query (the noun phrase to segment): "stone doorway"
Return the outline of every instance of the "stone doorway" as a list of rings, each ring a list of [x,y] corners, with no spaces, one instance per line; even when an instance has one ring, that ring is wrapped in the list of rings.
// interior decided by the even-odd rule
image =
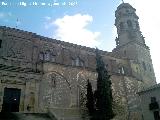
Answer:
[[[2,112],[19,112],[20,97],[21,91],[22,90],[15,88],[4,88],[4,94],[3,99]]]

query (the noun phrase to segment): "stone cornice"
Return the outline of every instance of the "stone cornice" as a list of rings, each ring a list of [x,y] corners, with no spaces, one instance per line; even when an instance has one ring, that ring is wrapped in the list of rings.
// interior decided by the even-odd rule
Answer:
[[[135,43],[149,50],[150,50],[148,46],[145,44],[143,44],[137,41],[133,40],[123,45],[119,46],[117,46],[114,50],[122,48],[127,45],[130,44],[134,44]]]

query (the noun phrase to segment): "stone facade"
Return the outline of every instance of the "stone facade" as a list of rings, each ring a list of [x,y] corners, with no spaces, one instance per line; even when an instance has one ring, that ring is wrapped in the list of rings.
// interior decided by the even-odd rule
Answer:
[[[140,96],[141,106],[143,116],[143,120],[159,120],[160,118],[160,107],[159,109],[160,105],[159,107],[160,103],[160,94],[159,96],[160,90],[160,84],[159,84],[152,86],[146,89],[141,90],[143,91],[138,92],[139,96]]]
[[[91,82],[94,90],[96,90],[96,79],[97,77],[96,68],[95,49],[69,43],[41,36],[31,32],[23,31],[18,29],[5,27],[1,26],[0,29],[0,110],[2,110],[6,88],[16,88],[20,90],[20,95],[19,112],[45,112],[49,110],[55,114],[59,114],[54,111],[74,109],[80,110],[85,109],[86,83],[88,78]],[[136,93],[145,87],[156,84],[154,72],[150,55],[149,50],[145,43],[138,26],[138,17],[135,13],[135,9],[127,3],[123,3],[117,8],[116,15],[116,25],[118,33],[118,37],[116,40],[117,47],[112,52],[100,51],[104,61],[108,66],[108,70],[111,77],[115,110],[118,119],[124,120],[127,119],[141,119],[140,106],[138,96]],[[132,27],[127,27],[127,20],[131,20],[128,24]],[[136,27],[131,26],[133,22]]]

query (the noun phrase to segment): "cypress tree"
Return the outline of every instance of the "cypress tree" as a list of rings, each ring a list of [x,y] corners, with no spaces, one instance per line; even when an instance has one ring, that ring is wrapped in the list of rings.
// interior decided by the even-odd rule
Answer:
[[[87,86],[87,98],[86,107],[88,108],[88,112],[91,117],[92,117],[93,114],[95,110],[94,109],[94,99],[93,95],[92,86],[90,82],[89,81],[88,79]]]
[[[95,93],[96,101],[96,117],[99,117],[95,119],[102,120],[110,120],[114,116],[112,108],[112,101],[113,101],[112,97],[112,93],[110,77],[106,68],[106,66],[103,61],[98,49],[96,49],[96,64],[97,62],[96,70],[98,74],[97,83],[97,89]]]

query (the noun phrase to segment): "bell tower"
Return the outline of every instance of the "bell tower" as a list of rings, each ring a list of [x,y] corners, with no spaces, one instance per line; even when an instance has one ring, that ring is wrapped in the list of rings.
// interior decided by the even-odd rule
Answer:
[[[138,20],[139,18],[136,13],[136,9],[131,6],[130,4],[124,2],[118,6],[116,11],[115,14],[116,19],[115,20],[115,25],[117,29],[117,31],[118,37],[115,39],[116,43],[116,48],[112,50],[113,54],[114,54],[120,57],[129,59],[131,63],[135,63],[140,67],[136,67],[136,68],[139,73],[139,74],[141,77],[140,79],[145,82],[148,86],[152,85],[156,83],[154,71],[152,63],[152,60],[150,55],[150,51],[149,47],[145,44],[145,39],[143,36],[141,30],[140,32],[140,28]]]
[[[115,13],[116,20],[115,21],[115,25],[117,29],[118,37],[117,39],[116,37],[116,45],[118,46],[122,46],[128,43],[133,41],[136,42],[137,42],[145,46],[145,43],[143,35],[141,33],[138,20],[140,18],[136,15],[135,11],[137,10],[130,5],[131,4],[125,3],[121,3],[123,4],[119,5]]]

